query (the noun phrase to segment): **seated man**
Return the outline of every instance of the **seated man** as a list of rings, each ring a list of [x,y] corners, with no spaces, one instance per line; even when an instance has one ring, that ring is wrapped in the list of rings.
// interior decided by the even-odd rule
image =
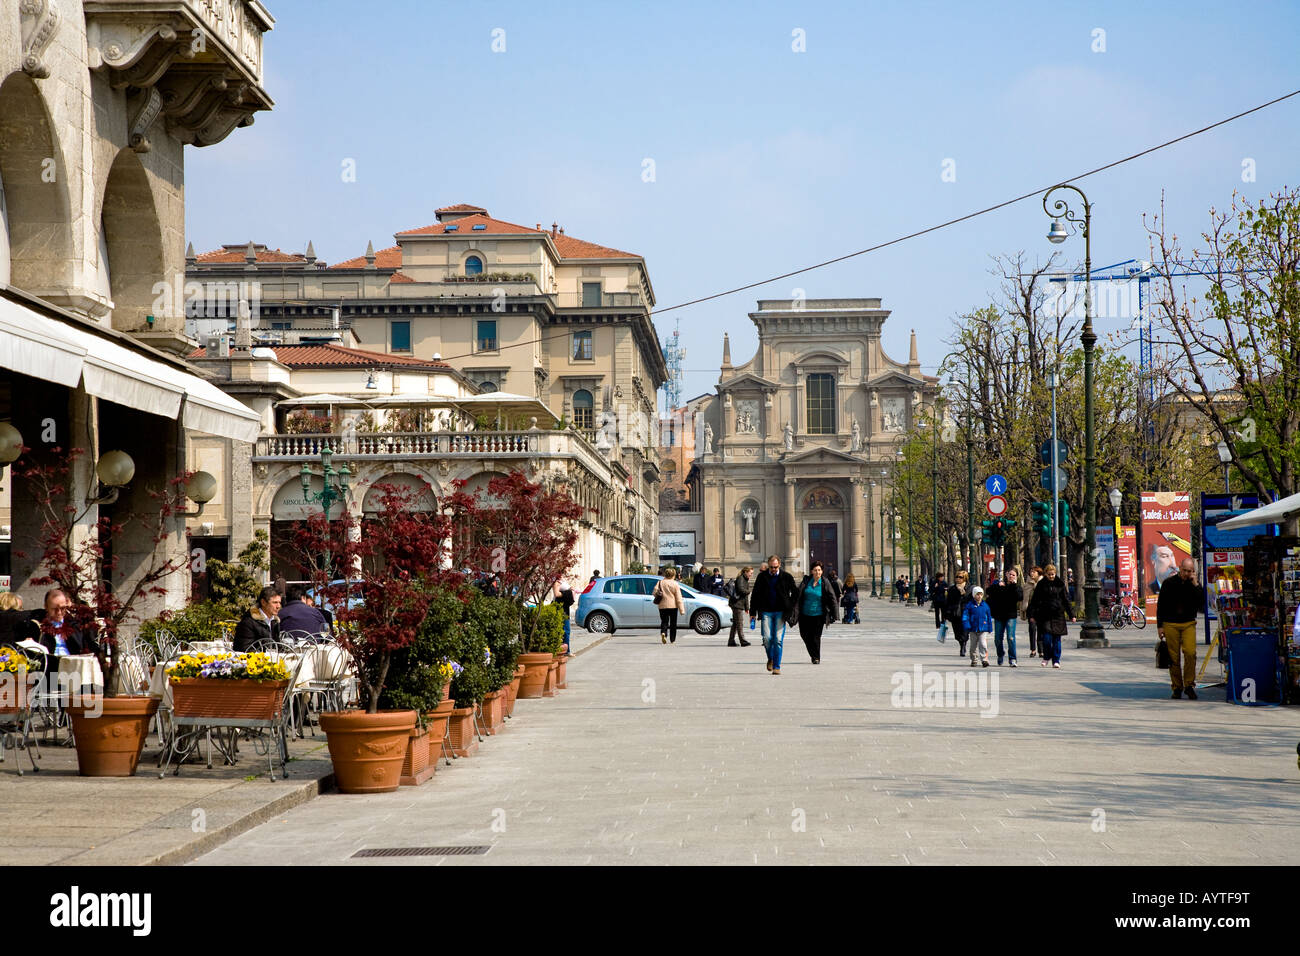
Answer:
[[[71,603],[66,593],[60,589],[55,588],[46,592],[43,611],[33,612],[32,618],[40,628],[40,640],[51,657],[93,653],[98,649],[94,641],[81,633],[68,613]]]
[[[312,635],[328,633],[329,627],[322,613],[306,601],[308,587],[302,584],[293,584],[288,586],[283,605],[279,612],[280,632],[299,631]]]
[[[280,624],[277,616],[281,605],[281,595],[274,587],[268,586],[260,590],[257,603],[245,613],[237,625],[233,639],[233,650],[237,652],[246,652],[256,643],[260,641],[279,638]]]

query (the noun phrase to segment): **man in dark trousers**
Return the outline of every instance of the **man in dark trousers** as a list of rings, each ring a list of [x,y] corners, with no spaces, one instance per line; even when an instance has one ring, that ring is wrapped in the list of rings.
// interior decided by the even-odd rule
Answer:
[[[1204,589],[1194,581],[1194,562],[1187,556],[1180,564],[1178,574],[1165,580],[1161,585],[1157,603],[1157,627],[1159,635],[1166,642],[1172,662],[1170,668],[1172,692],[1171,699],[1181,699],[1184,693],[1191,700],[1198,699],[1195,688],[1197,645],[1196,640],[1196,616],[1198,611],[1203,611],[1205,604]]]
[[[994,621],[995,643],[998,665],[1002,666],[1005,657],[1009,659],[1010,667],[1018,667],[1016,651],[1016,628],[1019,609],[1024,596],[1022,587],[1018,582],[1018,572],[1014,569],[1008,569],[1005,573],[1005,580],[990,585],[985,596]],[[1004,637],[1006,642],[1004,656]]]
[[[941,627],[944,616],[947,586],[944,573],[940,572],[935,576],[933,585],[930,591],[932,609],[934,613],[936,631]]]

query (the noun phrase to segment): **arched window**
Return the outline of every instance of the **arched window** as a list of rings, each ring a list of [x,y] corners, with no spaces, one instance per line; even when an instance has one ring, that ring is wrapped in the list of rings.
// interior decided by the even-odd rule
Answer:
[[[499,391],[499,387],[496,382],[489,380],[483,380],[478,386],[480,393],[490,393]]]
[[[465,261],[465,273],[467,276],[474,275],[480,275],[483,271],[483,261],[477,256],[469,256]]]
[[[807,377],[806,391],[808,415],[807,422],[807,430],[809,434],[816,435],[834,434],[836,430],[835,417],[835,387],[834,376],[830,374],[812,374]]]
[[[575,427],[582,429],[589,429],[594,428],[594,403],[592,394],[583,388],[574,393],[573,398],[574,422]]]

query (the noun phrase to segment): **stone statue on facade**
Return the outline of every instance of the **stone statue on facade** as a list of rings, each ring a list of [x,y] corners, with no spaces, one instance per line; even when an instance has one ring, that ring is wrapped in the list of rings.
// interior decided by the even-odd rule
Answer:
[[[742,513],[744,520],[744,541],[751,541],[755,539],[755,528],[754,524],[758,513],[755,508],[751,507],[743,509]]]
[[[852,438],[851,451],[857,453],[861,451],[862,443],[861,429],[858,420],[855,415],[852,420],[852,431],[851,429]]]
[[[706,423],[704,427],[704,454],[713,454],[713,431],[711,425]]]
[[[793,430],[790,422],[788,420],[783,427],[783,443],[785,451],[793,451]]]

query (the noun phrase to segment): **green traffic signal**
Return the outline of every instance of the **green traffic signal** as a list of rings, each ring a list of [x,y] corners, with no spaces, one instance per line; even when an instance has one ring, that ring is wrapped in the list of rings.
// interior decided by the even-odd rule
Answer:
[[[1051,535],[1050,506],[1047,502],[1036,501],[1031,503],[1031,514],[1033,531],[1047,535]]]
[[[1059,501],[1059,526],[1060,530],[1059,533],[1063,536],[1068,536],[1070,533],[1070,511],[1068,502],[1063,499]]]

